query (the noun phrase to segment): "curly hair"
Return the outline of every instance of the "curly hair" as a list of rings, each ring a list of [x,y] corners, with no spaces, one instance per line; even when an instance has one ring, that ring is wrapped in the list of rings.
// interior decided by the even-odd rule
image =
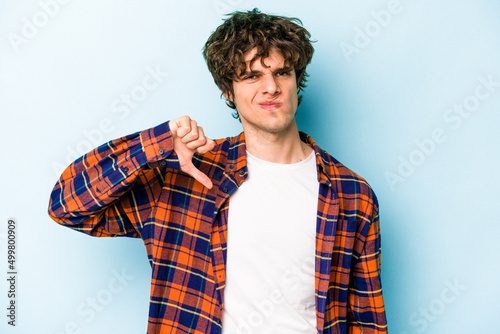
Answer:
[[[264,63],[264,59],[269,57],[270,49],[275,48],[279,50],[285,59],[285,66],[293,68],[296,74],[298,93],[306,87],[306,66],[310,63],[314,51],[310,34],[302,25],[300,19],[264,14],[256,8],[251,11],[243,12],[238,11],[231,13],[227,19],[211,34],[203,49],[203,56],[216,84],[222,92],[233,96],[233,81],[239,80],[239,74],[244,73],[246,69],[246,64],[244,60],[244,55],[256,47],[256,52],[250,64],[260,58],[263,66],[268,67]],[[228,100],[227,104],[231,109],[236,109],[235,104]],[[239,118],[236,110],[232,117]],[[298,104],[302,101],[302,96],[298,96]]]

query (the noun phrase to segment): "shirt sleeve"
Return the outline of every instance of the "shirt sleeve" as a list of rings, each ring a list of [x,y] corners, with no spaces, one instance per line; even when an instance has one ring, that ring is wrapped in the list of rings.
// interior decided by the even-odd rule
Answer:
[[[113,140],[102,145],[81,157],[67,167],[57,182],[51,194],[48,212],[51,218],[60,224],[93,236],[119,236],[140,237],[143,222],[149,215],[156,199],[161,191],[163,178],[162,171],[166,168],[180,169],[177,157],[173,151],[173,141],[167,121],[155,127]]]
[[[380,277],[381,267],[381,248],[380,225],[377,202],[375,197],[370,223],[363,226],[364,231],[361,231],[361,235],[365,235],[363,248],[353,268],[351,281],[348,294],[348,334],[354,334],[360,333],[369,334],[376,334],[387,333],[387,324]]]

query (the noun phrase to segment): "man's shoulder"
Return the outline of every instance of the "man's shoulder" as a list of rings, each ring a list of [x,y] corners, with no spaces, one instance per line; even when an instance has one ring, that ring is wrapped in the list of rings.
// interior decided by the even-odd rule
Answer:
[[[349,168],[325,151],[323,151],[323,156],[328,167],[330,179],[330,183],[339,200],[341,212],[346,218],[353,219],[363,217],[370,219],[374,213],[378,211],[378,199],[373,189],[367,181],[361,176]]]
[[[243,133],[236,136],[214,139],[215,145],[213,149],[203,154],[195,154],[194,158],[199,163],[211,166],[216,166],[220,169],[225,169],[225,165],[236,165],[239,167],[244,166],[246,148]],[[213,173],[216,169],[211,168]]]
[[[228,149],[230,145],[231,146],[244,144],[244,138],[243,133],[238,134],[240,135],[226,137],[217,139],[214,139],[214,140],[216,144],[216,149],[221,150]]]
[[[318,146],[310,136],[304,133],[301,133],[301,137],[307,140],[315,151],[317,159],[317,163],[324,176],[335,190],[339,197],[344,197],[352,195],[363,195],[376,200],[374,192],[372,188],[366,180],[366,179],[358,174],[338,160],[332,155]]]
[[[351,194],[360,193],[365,194],[371,196],[375,196],[372,188],[365,178],[361,176],[345,165],[328,153],[324,151],[326,156],[328,157],[328,164],[330,171],[331,181],[336,183],[340,182],[342,186],[342,192],[345,194]]]
[[[216,155],[224,154],[228,158],[232,160],[236,160],[243,155],[245,155],[246,150],[244,133],[243,132],[238,135],[222,138],[214,139],[215,143],[214,149],[209,152],[207,152]]]

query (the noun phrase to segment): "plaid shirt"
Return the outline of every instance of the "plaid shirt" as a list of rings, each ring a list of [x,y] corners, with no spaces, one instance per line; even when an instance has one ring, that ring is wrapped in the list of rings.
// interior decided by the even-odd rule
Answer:
[[[79,158],[65,170],[53,189],[50,200],[49,214],[58,223],[93,236],[129,236],[143,239],[152,269],[150,307],[147,333],[220,333],[224,297],[228,206],[230,197],[247,178],[246,153],[244,133],[236,137],[217,140],[215,148],[206,154],[193,156],[193,163],[213,181],[214,187],[209,190],[181,171],[167,122],[155,127],[108,142]],[[348,169],[318,147],[308,135],[301,133],[301,139],[311,145],[315,152],[319,184],[315,262],[316,317],[318,333],[387,333],[387,329],[380,277],[380,237],[377,199],[366,181]]]

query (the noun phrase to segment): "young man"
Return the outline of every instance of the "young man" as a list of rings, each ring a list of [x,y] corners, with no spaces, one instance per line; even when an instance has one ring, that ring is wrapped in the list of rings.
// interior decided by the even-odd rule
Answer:
[[[107,143],[80,158],[65,170],[52,192],[49,213],[58,223],[93,236],[129,236],[143,239],[152,269],[151,294],[148,333],[386,333],[387,329],[380,279],[380,238],[377,200],[372,190],[365,181],[318,147],[309,136],[298,131],[294,115],[301,98],[297,94],[305,86],[306,68],[313,54],[310,36],[297,19],[267,15],[254,10],[247,12],[236,12],[211,35],[204,48],[204,56],[216,83],[242,123],[243,131],[239,136],[214,141],[205,137],[203,130],[195,121],[185,116]]]

